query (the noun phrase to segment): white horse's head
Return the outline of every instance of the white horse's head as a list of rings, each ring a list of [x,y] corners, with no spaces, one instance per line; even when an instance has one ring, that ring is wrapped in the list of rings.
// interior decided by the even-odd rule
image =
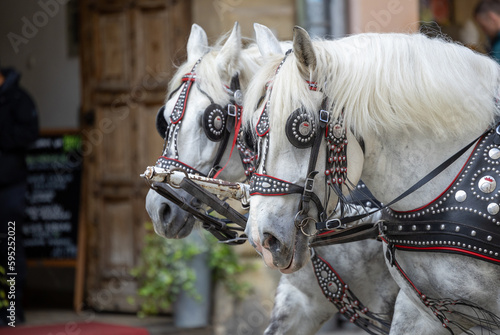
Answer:
[[[238,89],[244,94],[250,80],[262,62],[262,57],[259,52],[280,52],[280,45],[278,41],[267,27],[256,24],[255,28],[257,45],[253,44],[243,48],[239,24],[236,23],[231,33],[220,39],[226,43],[219,42],[213,47],[208,46],[206,32],[194,23],[187,45],[187,60],[178,70],[169,84],[169,94],[165,106],[161,108],[157,118],[157,127],[160,134],[166,138],[166,145],[157,165],[164,167],[180,168],[188,172],[214,176],[215,171],[220,171],[216,177],[231,181],[240,181],[249,175],[249,159],[254,157],[248,151],[242,138],[232,141],[239,126],[235,120],[229,121],[229,110],[225,109],[231,101],[240,104],[233,93]],[[146,208],[154,224],[155,230],[158,234],[168,238],[182,238],[189,235],[196,220],[190,215],[151,189],[146,200]],[[200,206],[196,199],[181,190],[174,190],[176,194],[195,206]],[[221,149],[224,141],[223,132],[228,122],[232,122],[231,134],[224,149]],[[250,156],[242,162],[239,150],[243,156]],[[179,103],[185,94],[184,102]],[[191,79],[194,80],[188,88]]]
[[[234,92],[239,89],[238,85],[245,87],[257,65],[256,61],[258,54],[257,48],[243,50],[240,28],[237,22],[229,35],[224,37],[226,42],[219,42],[215,47],[209,47],[206,33],[200,26],[193,24],[187,45],[187,61],[181,65],[169,84],[169,95],[157,118],[157,129],[166,140],[165,147],[156,165],[166,168],[180,168],[192,173],[207,175],[226,164],[219,177],[229,180],[239,180],[245,174],[236,148],[230,156],[235,130],[233,125],[225,150],[219,149],[224,141],[224,133],[229,122],[227,106],[234,100]],[[168,238],[182,238],[188,235],[192,229],[196,219],[158,194],[150,189],[146,199],[146,208],[154,224],[156,233]],[[196,207],[200,206],[197,200],[183,191],[175,190],[177,195]]]
[[[269,56],[267,64],[256,75],[250,84],[244,103],[245,109],[254,111],[252,115],[246,114],[256,133],[258,162],[257,173],[251,180],[252,193],[249,219],[246,232],[251,243],[263,257],[266,264],[285,273],[291,273],[301,268],[309,260],[308,244],[315,220],[331,218],[335,211],[337,200],[355,186],[359,179],[362,163],[362,151],[352,133],[342,125],[341,121],[333,118],[327,107],[331,103],[314,83],[317,77],[315,66],[316,58],[310,37],[305,30],[298,28],[294,30],[293,50],[284,60],[282,55]],[[312,171],[319,171],[317,177]],[[312,188],[304,191],[303,187]]]
[[[303,266],[307,259],[307,251],[311,222],[331,217],[337,195],[340,198],[354,186],[363,171],[363,178],[378,199],[389,202],[408,188],[408,180],[418,181],[416,175],[432,169],[432,165],[439,162],[438,154],[426,151],[423,140],[437,139],[432,144],[443,143],[453,136],[468,134],[477,134],[493,123],[498,84],[498,65],[466,48],[418,34],[361,34],[334,41],[320,40],[312,41],[303,29],[295,27],[292,53],[284,60],[280,57],[271,58],[266,67],[254,77],[245,99],[245,110],[256,110],[251,121],[256,125],[259,165],[252,184],[251,210],[247,227],[247,234],[268,265],[284,272],[292,272]],[[414,158],[402,161],[402,157],[411,157],[417,141],[421,145],[423,162]],[[312,148],[318,133],[322,136],[317,159],[311,159]],[[320,171],[314,178],[313,193],[303,191],[300,187],[310,188],[310,171]],[[397,169],[409,162],[425,167],[415,171],[408,165],[404,175]],[[322,207],[325,213],[322,219],[316,210]],[[347,166],[337,163],[346,156]],[[304,196],[312,200],[306,203],[300,198]],[[300,208],[309,208],[306,216]],[[337,139],[347,140],[347,147]],[[364,153],[359,144],[364,141]],[[387,174],[388,168],[395,172]]]

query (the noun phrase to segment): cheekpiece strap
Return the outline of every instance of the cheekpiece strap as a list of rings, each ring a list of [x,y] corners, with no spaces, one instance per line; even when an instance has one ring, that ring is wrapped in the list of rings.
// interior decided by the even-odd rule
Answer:
[[[264,136],[268,133],[269,129],[269,119],[267,111],[268,106],[268,102],[266,102],[263,109],[256,126],[256,132],[259,137],[263,137]]]
[[[328,185],[340,185],[344,184],[347,178],[347,148],[348,142],[345,129],[343,122],[343,115],[328,124],[325,135],[328,143],[327,148],[327,159],[325,173],[326,181]]]
[[[194,65],[191,71],[182,77],[183,87],[172,112],[170,116],[171,123],[174,124],[178,123],[183,117],[186,109],[188,96],[191,88],[196,79],[195,69],[201,61],[203,57],[200,57]]]
[[[263,137],[268,133],[269,129],[269,121],[268,112],[267,112],[270,99],[272,91],[272,83],[266,83],[266,90],[270,90],[267,101],[264,106],[259,119],[256,126],[256,132],[259,137]],[[291,54],[292,50],[291,48],[286,52],[284,57],[278,66],[276,70],[275,75],[277,75],[287,58]]]

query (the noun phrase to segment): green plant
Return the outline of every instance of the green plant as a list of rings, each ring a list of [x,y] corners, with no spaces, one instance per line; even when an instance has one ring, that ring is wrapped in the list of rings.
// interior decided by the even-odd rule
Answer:
[[[214,238],[211,235],[211,244],[209,252],[210,254],[210,264],[209,264],[213,271],[213,276],[215,281],[219,281],[223,283],[230,294],[238,299],[242,299],[251,291],[251,285],[247,282],[239,280],[238,276],[247,270],[248,270],[248,266],[246,267],[238,261],[238,257],[233,248],[235,248],[228,245],[220,243]]]
[[[209,257],[209,265],[212,270],[214,280],[223,282],[229,293],[238,298],[243,298],[249,291],[251,285],[238,280],[237,276],[246,270],[239,264],[237,256],[229,246],[218,243],[212,235],[205,233],[208,245],[204,248],[185,239],[177,240],[163,238],[155,234],[151,223],[147,223],[146,228],[146,233],[138,267],[131,270],[131,274],[137,279],[140,309],[138,312],[138,316],[154,315],[169,308],[181,291],[185,291],[195,299],[200,299],[194,285],[196,278],[194,271],[189,266],[189,261],[201,252],[208,251]],[[129,302],[134,303],[135,299],[129,296]]]

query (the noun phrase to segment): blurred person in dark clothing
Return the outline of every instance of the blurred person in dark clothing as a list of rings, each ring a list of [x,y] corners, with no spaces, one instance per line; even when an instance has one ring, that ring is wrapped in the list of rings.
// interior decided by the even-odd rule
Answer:
[[[11,68],[0,68],[0,264],[7,274],[11,273],[16,275],[8,275],[7,279],[15,278],[15,299],[8,299],[9,307],[0,309],[0,326],[15,325],[24,322],[24,311],[22,307],[23,289],[26,276],[26,262],[22,236],[22,225],[24,220],[26,203],[25,196],[26,192],[27,168],[25,159],[27,148],[38,138],[38,118],[35,105],[28,93],[19,86],[20,74]],[[9,298],[10,287],[8,283],[3,288]],[[12,304],[16,308],[13,313]]]
[[[500,63],[500,0],[481,0],[477,5],[474,14],[476,21],[488,38],[490,42],[490,46],[489,55],[493,58]]]

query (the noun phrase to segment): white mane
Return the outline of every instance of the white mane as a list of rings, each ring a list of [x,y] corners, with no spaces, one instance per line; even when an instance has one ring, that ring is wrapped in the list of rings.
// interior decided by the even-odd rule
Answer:
[[[432,39],[420,34],[361,34],[333,41],[319,40],[313,41],[314,51],[317,60],[316,77],[312,78],[329,98],[331,112],[335,118],[344,110],[345,124],[361,135],[368,130],[397,130],[412,129],[442,137],[455,136],[469,132],[479,133],[500,114],[495,105],[499,82],[499,67],[496,62],[465,47],[438,39]],[[284,135],[285,120],[291,112],[302,105],[316,115],[318,106],[299,71],[296,57],[291,53],[275,78],[274,73],[282,57],[272,60],[255,78],[255,83],[264,83],[274,78],[271,100],[272,110],[270,117],[271,127]],[[262,86],[251,85],[246,98],[246,106],[253,108],[262,94]]]
[[[221,89],[221,85],[230,85],[230,78],[221,78],[219,69],[217,68],[216,58],[223,44],[223,40],[228,36],[223,36],[215,46],[211,47],[209,52],[203,56],[202,60],[197,66],[195,71],[197,76],[196,85],[200,85],[200,88],[216,101],[222,101],[227,100],[227,93]],[[261,57],[256,44],[249,44],[248,47],[244,48],[240,54],[239,60],[237,68],[228,68],[224,70],[232,74],[238,72],[240,83],[242,88],[246,88],[253,74],[260,66]],[[194,62],[189,63],[185,62],[179,67],[169,83],[167,91],[171,92],[177,88],[182,82],[182,77],[186,74],[190,72],[194,65]]]

